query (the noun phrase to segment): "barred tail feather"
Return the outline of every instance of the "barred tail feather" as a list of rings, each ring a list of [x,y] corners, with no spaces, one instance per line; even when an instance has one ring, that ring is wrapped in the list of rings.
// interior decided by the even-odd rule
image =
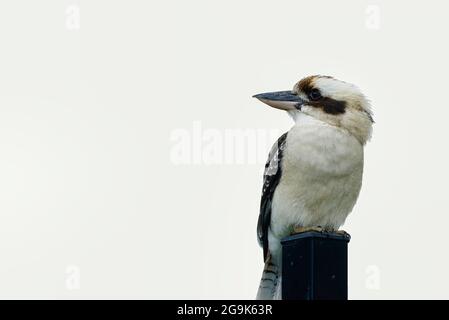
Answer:
[[[281,283],[280,268],[273,263],[273,259],[269,256],[266,261],[265,264],[256,298],[258,300],[266,300],[281,299]]]

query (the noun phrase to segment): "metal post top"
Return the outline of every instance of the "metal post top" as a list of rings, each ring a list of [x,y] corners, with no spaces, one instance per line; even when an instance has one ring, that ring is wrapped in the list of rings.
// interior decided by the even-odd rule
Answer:
[[[281,240],[282,246],[282,298],[286,300],[347,300],[348,293],[347,280],[347,265],[349,234],[342,231],[336,232],[321,232],[321,230],[308,230],[295,234],[291,235]]]
[[[351,236],[347,233],[328,232],[322,231],[324,232],[316,231],[306,231],[308,232],[303,232],[291,235],[286,237],[281,240],[281,244],[286,244],[292,241],[298,240],[301,239],[317,238],[324,239],[330,239],[344,241],[349,242],[351,238]]]

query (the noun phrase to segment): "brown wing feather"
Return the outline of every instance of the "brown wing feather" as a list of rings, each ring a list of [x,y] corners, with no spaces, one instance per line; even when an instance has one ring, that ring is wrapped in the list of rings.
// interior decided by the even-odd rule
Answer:
[[[264,262],[267,258],[268,252],[268,231],[271,219],[271,209],[273,196],[276,188],[280,180],[281,174],[281,166],[287,135],[287,133],[284,133],[273,146],[270,152],[265,168],[263,179],[263,185],[260,210],[257,227],[257,234],[259,243],[263,248],[263,252]]]

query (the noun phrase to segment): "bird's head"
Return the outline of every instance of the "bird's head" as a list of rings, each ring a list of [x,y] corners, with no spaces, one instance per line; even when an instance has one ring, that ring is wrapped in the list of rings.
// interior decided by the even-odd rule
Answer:
[[[295,119],[299,119],[301,114],[305,114],[333,126],[339,127],[347,131],[360,141],[361,144],[365,144],[369,139],[371,135],[373,120],[372,114],[369,102],[357,87],[353,85],[328,76],[309,76],[297,82],[292,90],[266,93],[255,95],[254,97],[272,107],[285,110]]]

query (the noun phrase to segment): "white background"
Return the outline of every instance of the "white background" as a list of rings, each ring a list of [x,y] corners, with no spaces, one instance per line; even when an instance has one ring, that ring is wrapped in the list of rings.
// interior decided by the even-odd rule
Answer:
[[[359,201],[343,228],[353,236],[349,248],[349,293],[351,299],[449,298],[449,267],[447,229],[449,222],[447,198],[449,105],[447,99],[449,6],[446,1],[229,1],[92,1],[13,1],[0,3],[0,298],[254,298],[262,268],[262,254],[255,237],[261,187],[263,162],[237,164],[175,163],[172,153],[178,142],[173,140],[174,133],[184,130],[193,138],[194,123],[223,135],[226,129],[286,132],[292,124],[288,116],[251,98],[255,93],[290,89],[300,78],[312,74],[331,75],[359,86],[372,101],[376,122],[372,141],[367,145],[364,182]],[[275,138],[270,138],[262,152],[266,155]]]

